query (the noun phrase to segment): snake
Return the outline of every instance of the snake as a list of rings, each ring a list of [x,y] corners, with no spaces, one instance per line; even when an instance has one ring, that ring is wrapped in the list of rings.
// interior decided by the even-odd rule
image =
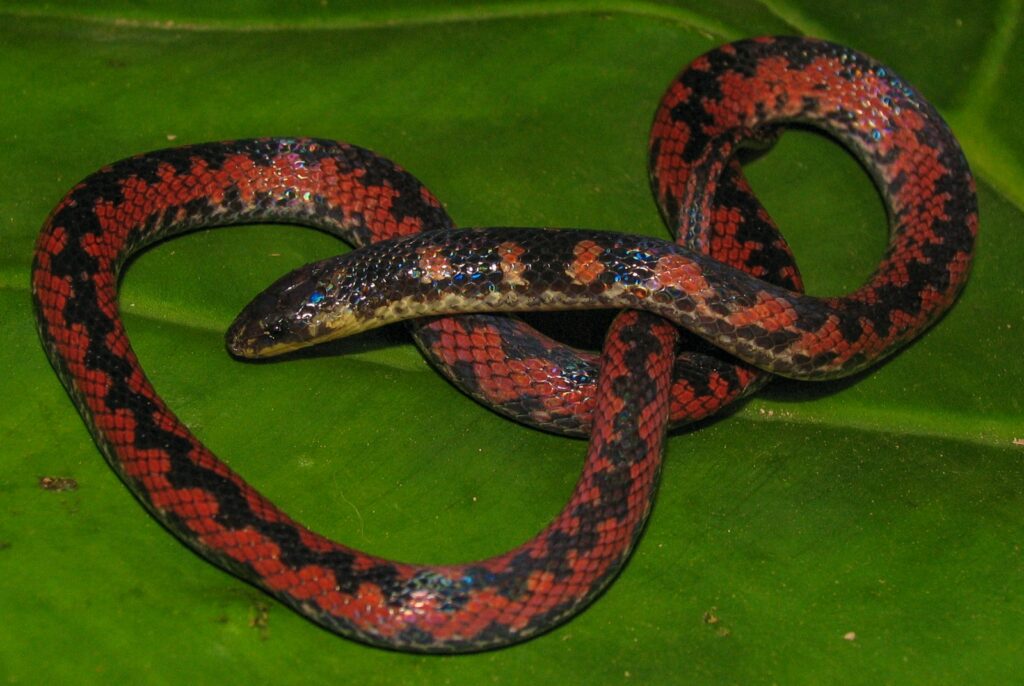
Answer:
[[[177,539],[213,564],[263,590],[323,628],[376,647],[424,653],[472,652],[505,646],[542,634],[577,614],[605,590],[623,567],[645,526],[656,493],[667,427],[703,418],[759,388],[776,373],[804,380],[835,378],[868,368],[916,338],[952,306],[969,276],[978,224],[975,183],[959,144],[935,108],[894,71],[854,49],[817,39],[785,36],[748,39],[722,45],[697,58],[672,81],[657,109],[649,141],[649,174],[657,205],[675,241],[592,230],[501,228],[458,229],[437,198],[409,172],[374,152],[349,144],[314,138],[263,138],[189,145],[137,155],[101,168],[70,189],[45,220],[34,252],[31,283],[39,335],[47,355],[105,459],[142,505]],[[414,339],[432,364],[466,393],[525,425],[589,439],[586,464],[567,505],[537,536],[503,555],[466,564],[420,565],[378,558],[317,534],[288,516],[209,450],[169,408],[145,375],[128,339],[118,308],[118,278],[133,255],[155,243],[195,229],[260,222],[294,223],[330,232],[357,249],[288,274],[248,304],[227,334],[228,350],[242,357],[273,355],[398,319],[409,319]],[[876,270],[859,289],[843,297],[806,296],[791,251],[742,174],[742,157],[763,152],[786,126],[820,128],[849,150],[870,174],[888,209],[890,242]],[[515,318],[490,312],[619,307],[600,356],[562,345]]]

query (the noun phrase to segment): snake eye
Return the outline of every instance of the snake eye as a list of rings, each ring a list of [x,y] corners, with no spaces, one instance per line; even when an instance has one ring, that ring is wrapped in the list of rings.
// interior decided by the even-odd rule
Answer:
[[[276,340],[288,333],[287,328],[284,322],[281,318],[272,319],[265,328],[266,335],[273,340]]]

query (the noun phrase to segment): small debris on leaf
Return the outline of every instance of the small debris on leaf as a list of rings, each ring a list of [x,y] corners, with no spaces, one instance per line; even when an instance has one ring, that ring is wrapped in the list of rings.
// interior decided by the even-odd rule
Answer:
[[[39,487],[44,490],[61,492],[64,491],[73,491],[78,489],[78,483],[74,478],[66,477],[43,476],[39,478]]]
[[[250,613],[249,626],[256,629],[261,639],[266,640],[269,635],[269,606],[262,602],[254,602],[250,608]]]

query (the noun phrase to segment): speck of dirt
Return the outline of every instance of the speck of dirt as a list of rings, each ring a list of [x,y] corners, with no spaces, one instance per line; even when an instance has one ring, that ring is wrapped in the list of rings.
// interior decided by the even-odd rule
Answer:
[[[74,478],[66,477],[44,476],[39,478],[38,482],[39,486],[42,490],[59,492],[70,491],[78,490],[78,483]]]
[[[250,608],[250,613],[249,626],[256,629],[261,639],[266,640],[269,635],[269,607],[266,603],[260,602],[255,602]]]
[[[702,618],[703,622],[709,626],[715,627],[715,632],[717,636],[724,638],[731,635],[731,630],[723,624],[721,619],[717,613],[717,607],[713,606],[703,613]]]

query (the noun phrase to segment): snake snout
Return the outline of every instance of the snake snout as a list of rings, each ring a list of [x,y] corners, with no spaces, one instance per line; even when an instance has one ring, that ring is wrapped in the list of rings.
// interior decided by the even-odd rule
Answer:
[[[268,357],[301,347],[308,341],[310,320],[314,306],[305,291],[309,279],[299,275],[298,270],[283,278],[253,299],[239,314],[229,328],[226,335],[226,344],[230,352],[237,357],[250,358]]]
[[[248,305],[236,318],[226,333],[226,344],[228,349],[235,357],[254,358],[266,356],[266,350],[277,343],[283,342],[289,338],[290,328],[284,315],[271,312],[261,316],[253,312],[259,299]]]

